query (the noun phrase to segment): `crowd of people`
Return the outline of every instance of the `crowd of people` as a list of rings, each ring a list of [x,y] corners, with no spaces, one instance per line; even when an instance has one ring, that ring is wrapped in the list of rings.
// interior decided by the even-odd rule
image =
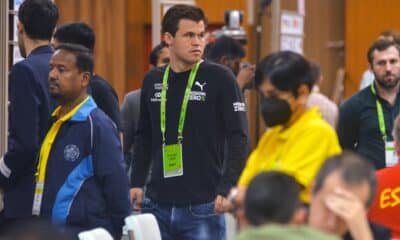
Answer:
[[[346,239],[363,240],[400,238],[400,221],[396,214],[400,208],[400,184],[398,180],[400,148],[400,96],[400,47],[394,32],[372,43],[366,55],[373,81],[338,107],[318,90],[322,75],[319,64],[291,51],[278,51],[265,56],[256,66],[242,62],[245,55],[244,47],[233,38],[224,35],[208,45],[206,39],[207,17],[200,7],[178,4],[168,9],[162,20],[162,43],[153,49],[148,62],[153,66],[146,74],[141,88],[127,94],[120,109],[117,95],[111,85],[94,71],[93,53],[95,44],[95,31],[84,22],[73,22],[57,26],[59,14],[57,6],[50,0],[25,0],[19,8],[17,30],[20,53],[25,59],[13,65],[9,75],[9,119],[8,150],[0,159],[0,184],[4,205],[0,215],[0,238],[21,239],[29,235],[35,239],[76,239],[79,232],[100,227],[106,229],[116,240],[121,238],[125,218],[135,211],[154,214],[163,239],[226,239],[225,213],[232,213],[238,224],[239,234],[234,238],[240,239]],[[267,128],[254,149],[250,152],[245,91],[249,88],[256,88],[260,96],[260,114]]]

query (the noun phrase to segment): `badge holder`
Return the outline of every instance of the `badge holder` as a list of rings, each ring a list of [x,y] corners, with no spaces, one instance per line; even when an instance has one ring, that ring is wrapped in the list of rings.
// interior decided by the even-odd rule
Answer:
[[[164,178],[168,178],[172,177],[181,176],[183,175],[182,144],[183,143],[179,143],[175,144],[167,145],[165,143],[163,146],[163,168]]]
[[[398,157],[395,150],[394,146],[394,142],[392,141],[385,141],[385,161],[386,167],[390,167],[396,165],[398,162]]]

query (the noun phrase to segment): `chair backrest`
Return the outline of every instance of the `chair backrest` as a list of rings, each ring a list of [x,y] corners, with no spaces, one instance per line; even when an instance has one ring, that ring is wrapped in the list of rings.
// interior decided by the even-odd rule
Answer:
[[[161,235],[159,227],[155,217],[151,214],[145,213],[147,214],[144,214],[132,215],[125,218],[125,225],[130,240],[161,240]]]
[[[113,238],[109,233],[108,231],[102,228],[95,228],[95,229],[84,231],[78,234],[78,236],[79,240],[113,240]]]

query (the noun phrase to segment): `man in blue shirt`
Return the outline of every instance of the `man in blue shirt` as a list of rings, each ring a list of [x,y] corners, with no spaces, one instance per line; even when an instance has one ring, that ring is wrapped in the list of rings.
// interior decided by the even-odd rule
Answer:
[[[2,214],[3,223],[18,219],[27,218],[32,215],[32,204],[34,184],[34,175],[36,167],[36,158],[41,142],[47,131],[50,114],[53,105],[48,92],[48,86],[49,60],[53,52],[49,44],[55,26],[59,16],[57,6],[50,0],[26,0],[21,4],[18,14],[19,21],[17,27],[19,49],[24,60],[17,63],[12,67],[9,77],[9,123],[8,150],[2,158],[0,155],[0,188],[4,190],[4,210]]]
[[[101,110],[97,106],[92,97],[87,94],[87,90],[93,71],[93,60],[90,50],[80,45],[72,44],[60,44],[56,49],[50,61],[49,90],[51,95],[59,105],[53,113],[53,123],[46,136],[41,147],[39,156],[35,192],[32,211],[33,214],[51,220],[54,224],[62,226],[67,232],[76,237],[79,232],[99,227],[105,228],[117,239],[121,238],[124,219],[130,212],[130,204],[128,188],[128,182],[118,132],[112,120]]]

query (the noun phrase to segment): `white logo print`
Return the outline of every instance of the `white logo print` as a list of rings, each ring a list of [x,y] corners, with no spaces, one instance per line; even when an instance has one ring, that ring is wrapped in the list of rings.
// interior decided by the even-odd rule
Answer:
[[[195,83],[195,87],[196,86],[200,87],[201,91],[203,91],[203,89],[206,84],[206,82],[205,82],[202,84],[200,84],[197,80]]]
[[[241,102],[234,102],[233,104],[234,112],[244,112],[246,111],[246,107],[245,103]]]
[[[64,149],[64,159],[67,161],[73,162],[77,160],[79,157],[80,153],[79,149],[76,145],[70,144],[68,145],[66,145]]]

